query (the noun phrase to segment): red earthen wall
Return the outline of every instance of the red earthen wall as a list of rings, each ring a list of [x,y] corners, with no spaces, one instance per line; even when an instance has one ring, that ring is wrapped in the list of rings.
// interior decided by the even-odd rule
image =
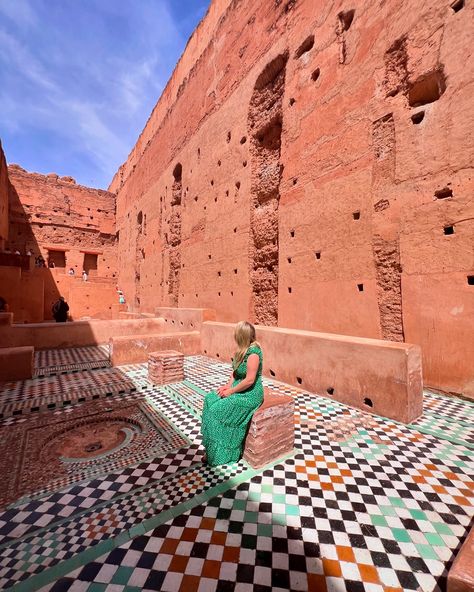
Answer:
[[[8,171],[5,157],[2,146],[0,141],[0,250],[3,249],[5,242],[8,238],[8,216],[9,186]]]
[[[472,172],[474,111],[471,107],[474,62],[469,59],[474,28],[474,6],[467,2],[457,11],[444,0],[422,3],[411,0],[381,3],[376,0],[329,3],[318,0],[215,1],[193,37],[130,156],[114,178],[110,188],[117,193],[118,263],[120,284],[135,310],[153,312],[158,305],[215,308],[219,320],[232,322],[244,318],[289,327],[422,344],[426,384],[457,392],[473,391],[472,351],[474,323],[471,301],[474,295],[474,224],[472,206]],[[445,344],[457,342],[457,353]]]

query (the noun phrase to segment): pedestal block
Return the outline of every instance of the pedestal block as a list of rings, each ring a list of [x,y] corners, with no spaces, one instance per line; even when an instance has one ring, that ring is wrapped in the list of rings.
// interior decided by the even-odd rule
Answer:
[[[184,380],[184,354],[180,352],[171,350],[165,351],[153,352],[148,355],[148,377],[149,381],[155,384],[164,384],[178,382]]]

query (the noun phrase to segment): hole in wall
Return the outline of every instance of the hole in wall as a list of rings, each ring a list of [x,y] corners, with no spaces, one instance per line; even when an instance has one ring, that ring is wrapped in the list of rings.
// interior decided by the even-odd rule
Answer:
[[[227,133],[227,137],[226,139],[228,144],[231,140],[231,131],[228,131]]]
[[[326,390],[326,391],[329,395],[333,395],[334,394],[334,390],[336,390],[332,387],[328,387]]]
[[[220,357],[219,353],[216,353],[216,357],[219,358]]]
[[[308,52],[313,48],[314,44],[314,35],[309,35],[302,43],[295,52],[295,56],[294,54],[295,60],[299,58],[303,55]]]
[[[217,160],[219,161],[217,163],[220,168],[221,165],[221,160]]]
[[[363,292],[364,290],[364,285],[360,283],[361,284],[357,284],[357,287],[359,292]]]
[[[212,187],[214,184],[214,180],[211,180],[210,183]]]
[[[182,178],[182,167],[181,163],[177,163],[173,170],[173,174],[175,182],[181,182]]]
[[[231,290],[230,295],[233,296],[234,294],[233,290],[232,292]]]
[[[288,293],[292,294],[290,293],[292,293],[292,288],[290,287],[288,287]]]
[[[235,233],[237,232],[237,228],[236,226],[233,230],[234,234]]]
[[[295,236],[295,231],[293,230],[291,230],[290,233],[291,238],[294,238]]]
[[[292,261],[291,257],[288,257],[287,260],[290,265]]]
[[[238,273],[238,269],[236,267],[234,270],[234,274],[237,274]]]
[[[315,256],[317,260],[321,259],[321,253],[320,251],[316,251],[315,254]]]
[[[474,275],[468,275],[467,277],[467,281],[468,285],[474,286]]]
[[[197,149],[198,156],[199,158],[201,153],[200,148]]]
[[[448,226],[445,226],[444,229],[444,234],[446,235],[450,235],[454,234],[454,226],[452,225]]]
[[[296,380],[298,384],[302,384],[302,378],[297,376],[296,379]]]
[[[143,220],[143,216],[142,211],[140,211],[137,216],[137,222],[140,226],[142,224]]]
[[[210,254],[208,254],[208,258],[209,260],[212,259],[212,255]]]
[[[443,68],[442,66],[436,70],[420,77],[409,85],[408,94],[408,101],[410,106],[413,107],[419,106],[437,101],[446,90],[446,81]]]
[[[411,120],[413,124],[417,125],[421,123],[423,120],[425,115],[425,111],[419,111],[411,116]]]
[[[346,11],[341,11],[338,15],[339,20],[343,31],[347,31],[351,27],[354,17],[355,13],[355,9],[351,9]]]
[[[269,369],[269,372],[272,377],[275,377],[276,375],[276,373],[271,369]]]
[[[240,189],[241,185],[240,181],[237,181],[235,184],[235,185],[238,191]]]
[[[298,181],[298,178],[296,177],[292,179],[294,180],[292,181],[293,185],[296,185]]]
[[[247,165],[247,160],[244,160],[242,164],[243,164],[243,167],[246,167]]]
[[[453,192],[451,188],[447,187],[442,188],[442,189],[435,191],[435,198],[440,199],[444,199],[449,198],[453,196]]]
[[[456,0],[450,4],[451,9],[456,13],[462,9],[465,5],[465,0]]]
[[[242,144],[242,145],[246,143],[247,139],[246,136],[243,136],[240,140],[240,144]]]
[[[354,211],[352,215],[354,220],[359,220],[360,218],[360,211],[356,211],[355,213]]]
[[[314,81],[316,81],[319,79],[320,75],[320,68],[316,68],[312,73],[311,75],[311,79]]]
[[[205,348],[204,353],[207,354],[207,350]]]
[[[218,292],[218,296],[220,297],[221,296],[221,292]]]
[[[365,399],[364,397],[364,405],[365,405],[371,408],[373,407],[373,403],[371,399],[366,397]]]
[[[292,97],[289,100],[289,105],[290,107],[294,105],[296,101],[296,99]]]
[[[217,272],[219,277],[221,277],[221,271],[219,271]]]

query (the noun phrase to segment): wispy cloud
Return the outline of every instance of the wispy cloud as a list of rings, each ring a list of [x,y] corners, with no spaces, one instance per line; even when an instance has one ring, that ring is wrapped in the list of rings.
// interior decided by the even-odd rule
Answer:
[[[80,0],[0,0],[0,110],[2,117],[0,132],[8,160],[18,162],[27,169],[75,176],[80,183],[106,187],[118,167],[126,158],[167,81],[191,31],[207,7],[209,0],[181,0],[181,14],[171,0],[143,0],[133,4],[111,0]]]

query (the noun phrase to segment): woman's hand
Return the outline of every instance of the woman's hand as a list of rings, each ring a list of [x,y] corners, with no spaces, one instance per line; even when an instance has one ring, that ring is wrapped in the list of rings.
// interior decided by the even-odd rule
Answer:
[[[221,398],[225,398],[233,394],[232,390],[227,384],[225,387],[221,387],[218,392],[218,393]]]

